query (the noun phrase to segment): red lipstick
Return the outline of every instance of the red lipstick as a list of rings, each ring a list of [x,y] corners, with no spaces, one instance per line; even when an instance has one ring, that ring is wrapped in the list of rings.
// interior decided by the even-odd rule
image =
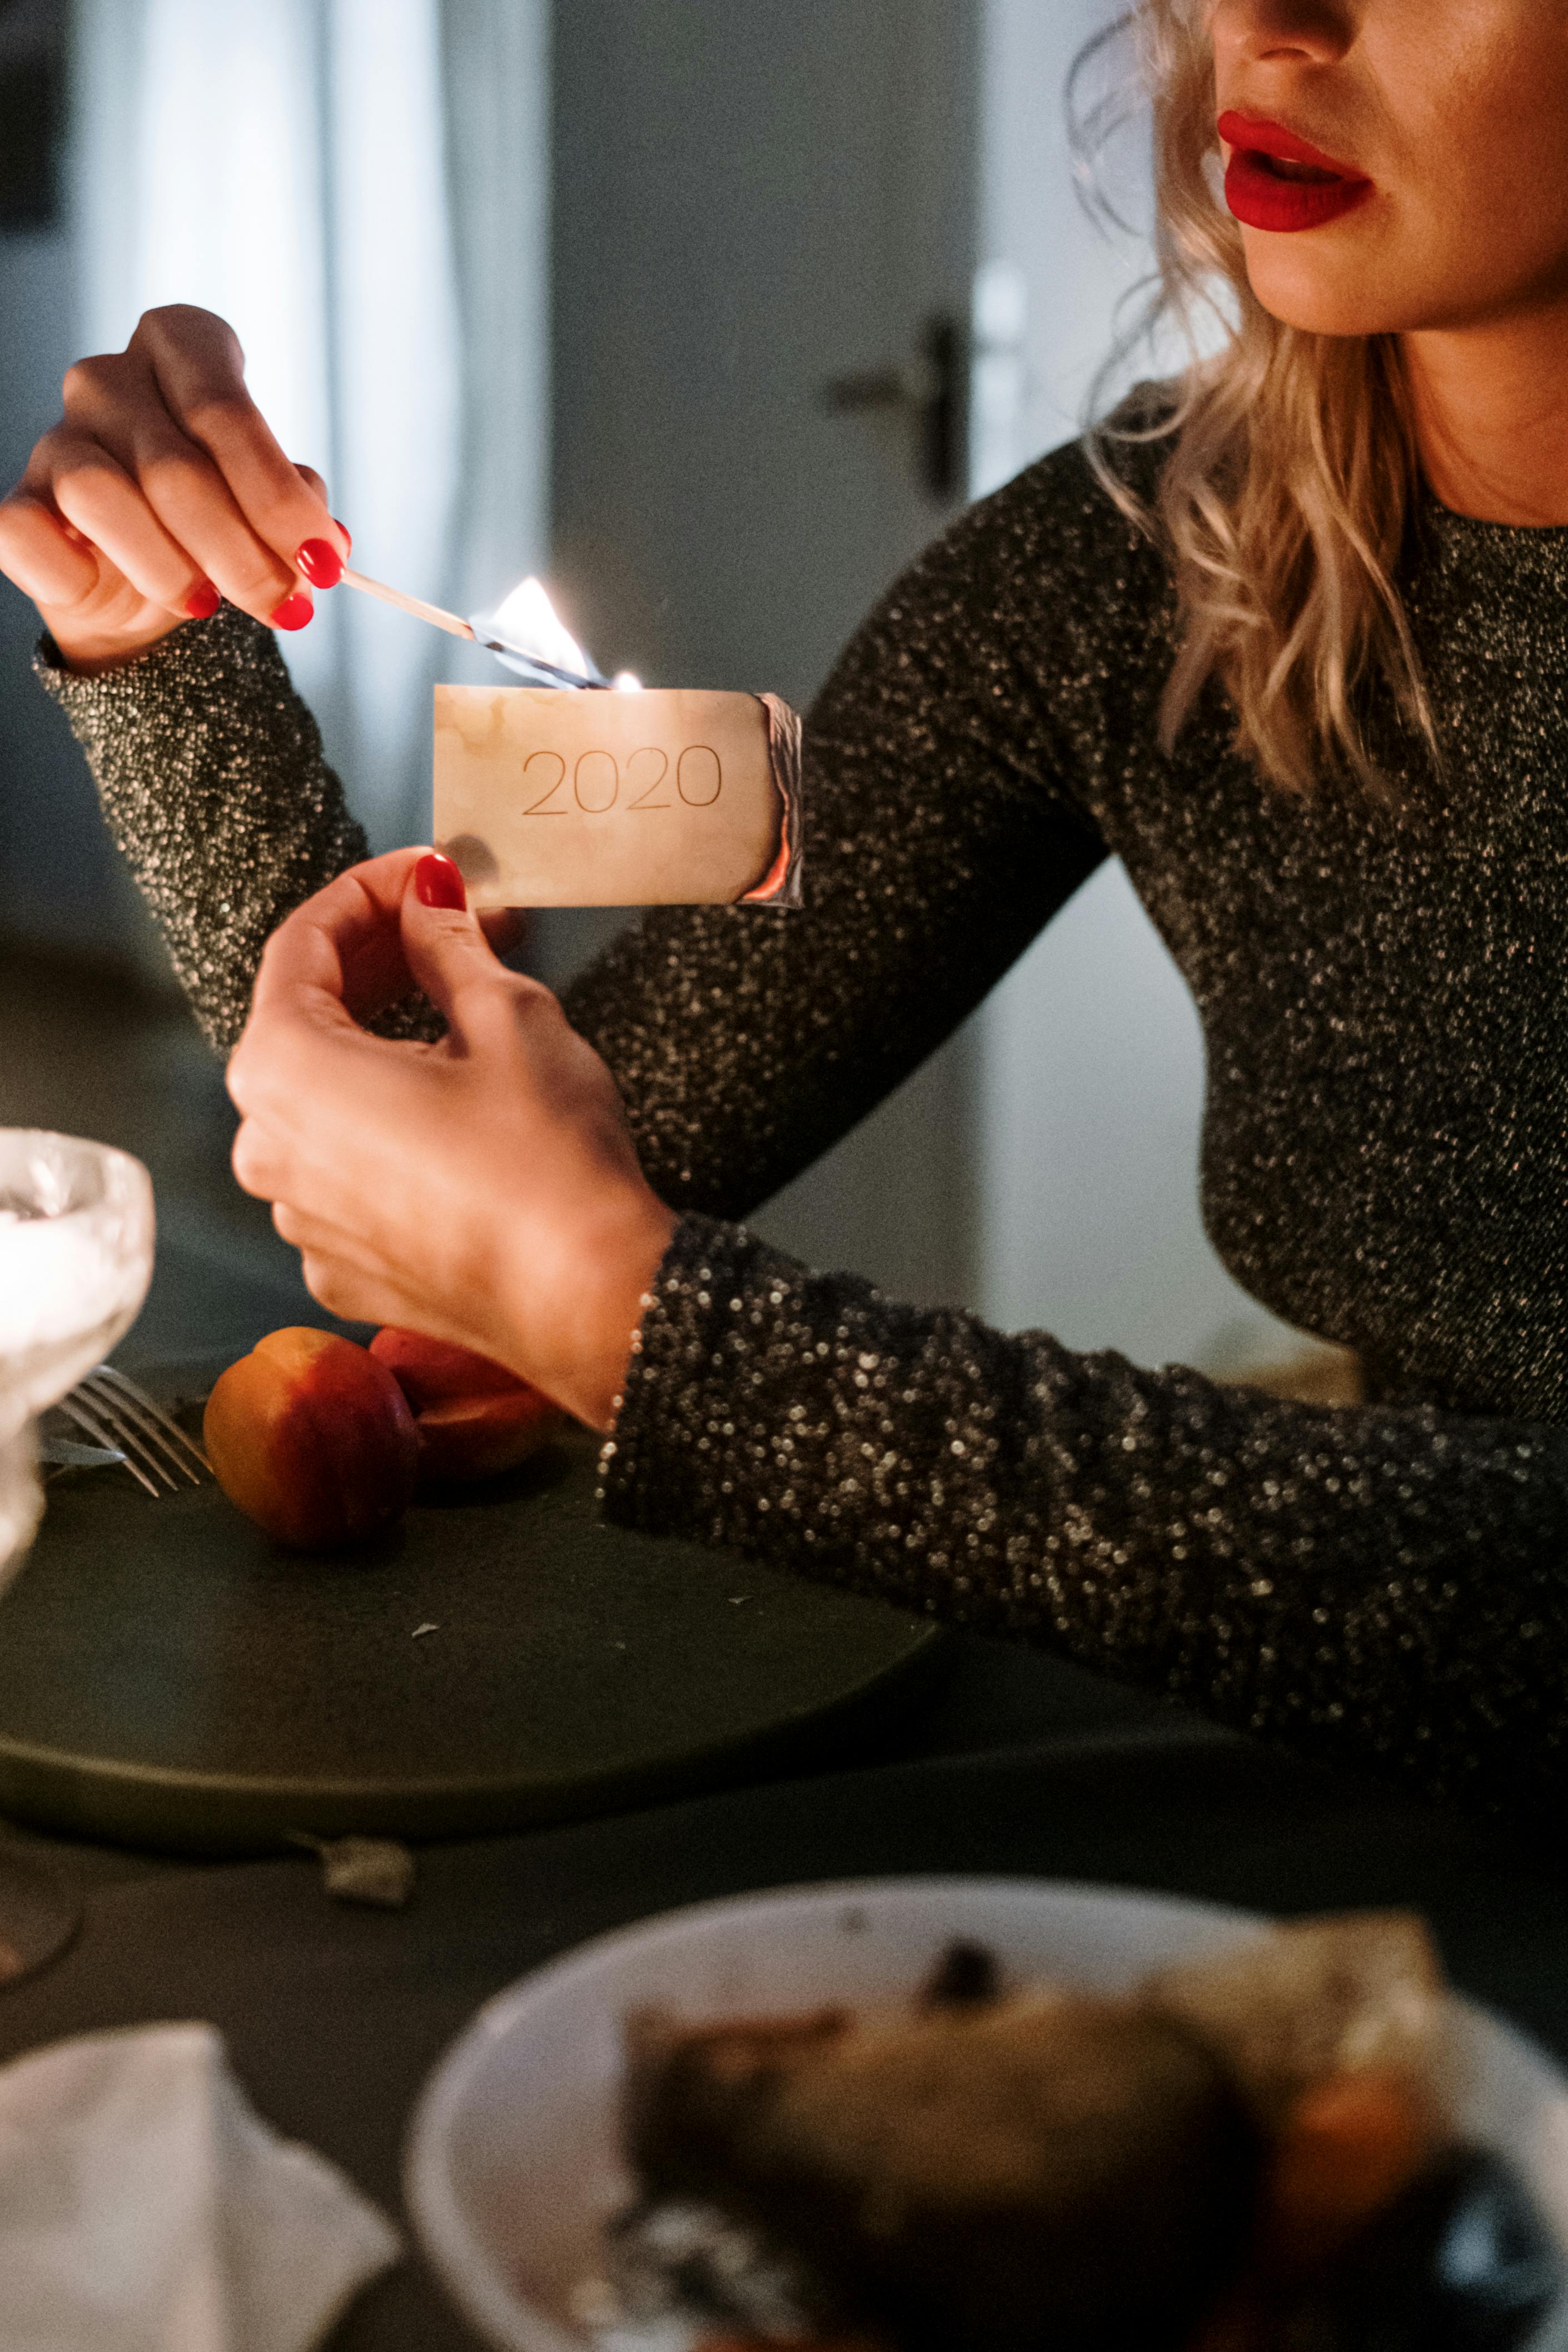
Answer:
[[[1272,233],[1291,233],[1324,226],[1354,210],[1374,192],[1374,182],[1355,167],[1337,161],[1283,126],[1229,111],[1218,118],[1218,135],[1233,151],[1226,175],[1226,198],[1233,215],[1245,226]]]

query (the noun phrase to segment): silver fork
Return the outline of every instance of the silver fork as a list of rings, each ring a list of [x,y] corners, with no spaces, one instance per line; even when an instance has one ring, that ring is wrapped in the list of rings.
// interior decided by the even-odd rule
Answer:
[[[155,1496],[178,1490],[184,1481],[197,1486],[214,1475],[204,1452],[152,1398],[116,1368],[104,1364],[86,1375],[57,1407],[99,1447],[120,1458],[146,1491]]]

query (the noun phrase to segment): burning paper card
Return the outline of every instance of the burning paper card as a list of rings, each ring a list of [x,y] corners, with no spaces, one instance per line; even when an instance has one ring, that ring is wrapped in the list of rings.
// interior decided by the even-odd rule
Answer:
[[[558,618],[539,581],[528,579],[491,614],[456,625],[529,682],[526,688],[435,688],[434,835],[461,869],[474,908],[718,903],[743,901],[789,908],[800,904],[800,726],[793,712],[774,696],[645,690],[626,672],[611,687]]]
[[[526,579],[492,614],[467,620],[343,565],[329,547],[333,577],[314,567],[308,576],[324,588],[337,581],[489,650],[529,683],[527,688],[435,688],[434,835],[465,875],[471,904],[478,908],[713,903],[801,904],[800,721],[778,697],[644,690],[628,672],[609,685],[556,616],[540,582]]]
[[[796,715],[776,697],[681,690],[587,691],[438,686],[434,694],[434,835],[437,845],[461,867],[475,908],[747,903],[789,907],[800,904],[800,726]]]

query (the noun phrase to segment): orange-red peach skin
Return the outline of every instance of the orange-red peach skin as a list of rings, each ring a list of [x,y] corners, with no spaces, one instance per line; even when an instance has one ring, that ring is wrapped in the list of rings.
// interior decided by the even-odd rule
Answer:
[[[220,1486],[239,1508],[281,1543],[301,1549],[328,1549],[359,1541],[387,1528],[400,1517],[413,1495],[420,1456],[420,1439],[407,1400],[390,1370],[366,1349],[333,1333],[299,1326],[273,1332],[221,1376],[207,1400],[204,1426],[204,1444]]]

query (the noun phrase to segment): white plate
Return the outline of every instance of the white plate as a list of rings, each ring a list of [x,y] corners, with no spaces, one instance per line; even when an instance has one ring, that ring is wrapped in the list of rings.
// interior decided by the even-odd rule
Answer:
[[[580,2352],[586,2340],[569,2317],[571,2288],[599,2269],[599,2231],[632,2190],[617,2150],[622,2019],[635,2005],[658,2000],[693,2021],[790,2011],[829,2001],[870,2004],[915,1995],[946,1946],[960,1935],[988,1946],[1008,1971],[1115,1993],[1160,1964],[1228,1948],[1265,1924],[1253,1916],[1207,1905],[1111,1889],[1016,1880],[923,1879],[849,1882],[731,1899],[672,1913],[597,1940],[522,1979],[484,2006],[431,2076],[413,2116],[406,2157],[405,2184],[413,2221],[437,2272],[478,2333],[504,2352]],[[1486,2013],[1466,2009],[1469,2088],[1462,2117],[1470,2135],[1511,2157],[1568,2248],[1568,2083],[1540,2049]],[[1539,2338],[1539,2352],[1568,2346],[1568,2314]]]

